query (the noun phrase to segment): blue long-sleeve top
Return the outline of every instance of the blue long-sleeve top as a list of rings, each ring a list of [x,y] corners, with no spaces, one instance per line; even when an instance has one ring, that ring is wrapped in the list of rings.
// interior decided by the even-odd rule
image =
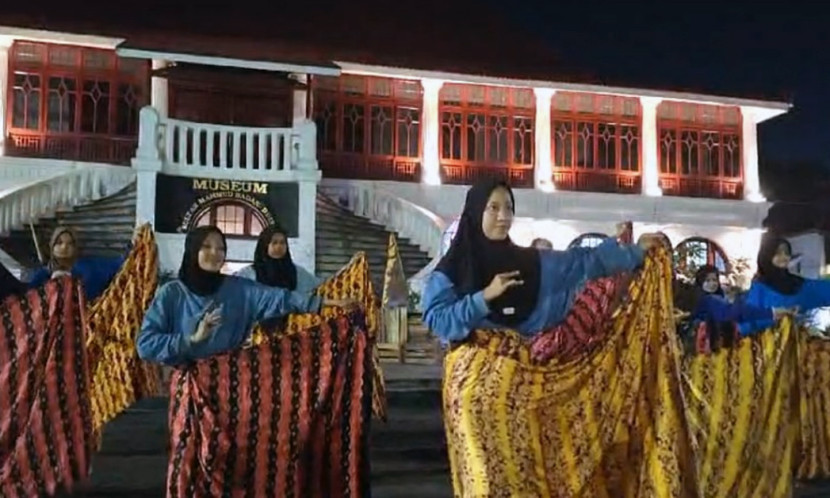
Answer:
[[[104,292],[123,264],[127,255],[115,257],[82,257],[77,259],[71,270],[71,274],[82,282],[88,302],[94,301]],[[47,267],[41,267],[34,274],[29,283],[30,288],[40,287],[50,279],[51,273]]]
[[[265,286],[243,278],[227,276],[219,288],[212,296],[202,296],[192,293],[179,279],[169,282],[160,287],[145,315],[137,340],[139,358],[168,365],[179,365],[236,349],[244,343],[255,324],[266,319],[279,317],[296,312],[318,312],[323,298],[310,294],[303,294]],[[191,343],[190,338],[196,331],[198,323],[208,310],[211,303],[221,306],[221,322],[206,339],[198,343]]]
[[[535,310],[515,329],[521,334],[531,336],[563,321],[570,309],[576,296],[588,281],[633,270],[642,264],[645,252],[637,245],[620,246],[615,239],[609,239],[595,248],[574,248],[563,251],[546,250],[540,251],[540,286]],[[464,340],[474,329],[500,328],[485,318],[491,313],[482,290],[464,297],[458,295],[450,278],[440,271],[433,271],[425,283],[421,301],[424,323],[445,343]]]
[[[733,304],[721,296],[710,294],[705,294],[699,300],[691,318],[694,320],[700,320],[720,322],[737,322],[761,320],[773,321],[773,316],[772,307],[761,307],[752,305],[747,303],[742,299],[736,300]]]
[[[310,292],[319,286],[321,282],[317,277],[307,270],[299,265],[295,265],[297,272],[297,286],[295,291],[301,293]],[[253,265],[249,265],[237,271],[234,275],[240,277],[256,281],[256,273]]]
[[[805,279],[799,291],[791,295],[784,295],[763,283],[754,280],[745,298],[746,303],[760,307],[779,307],[786,308],[799,307],[799,313],[807,312],[830,305],[830,280]],[[752,335],[775,325],[772,319],[758,319],[754,320],[745,320],[738,324],[741,335]]]

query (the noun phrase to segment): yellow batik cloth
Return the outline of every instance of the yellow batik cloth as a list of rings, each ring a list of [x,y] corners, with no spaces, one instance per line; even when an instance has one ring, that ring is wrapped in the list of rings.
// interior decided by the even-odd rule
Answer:
[[[367,330],[372,344],[373,366],[373,385],[372,406],[374,415],[383,419],[386,415],[385,386],[376,343],[378,337],[380,322],[380,304],[370,277],[368,261],[364,252],[357,252],[348,264],[318,287],[316,293],[324,298],[335,299],[353,298],[357,300],[365,313]],[[252,339],[253,344],[260,344],[271,338],[278,338],[288,334],[296,334],[321,324],[323,320],[342,314],[343,310],[325,307],[320,314],[289,314],[286,325],[278,330],[265,330],[259,326],[255,327]]]
[[[799,379],[800,401],[799,411],[800,415],[800,444],[798,453],[797,474],[798,479],[830,478],[830,341],[813,338],[802,332],[799,343]]]
[[[785,320],[775,328],[738,342],[733,348],[721,349],[716,353],[689,357],[684,364],[684,390],[687,406],[686,414],[698,451],[699,484],[701,495],[707,498],[746,497],[774,498],[791,496],[793,483],[794,451],[798,442],[799,396],[797,380],[799,369],[797,358],[798,335],[790,320]]]
[[[664,248],[648,256],[643,272],[630,283],[628,297],[608,325],[611,329],[602,343],[567,362],[552,361],[545,365],[532,364],[527,342],[512,331],[476,331],[470,341],[456,347],[445,358],[444,413],[455,497],[497,497],[697,497],[696,464],[683,408],[680,369],[681,358],[673,321],[670,255]]]
[[[119,271],[103,294],[92,304],[88,313],[88,325],[87,345],[89,353],[92,400],[93,428],[97,430],[139,399],[148,396],[158,396],[162,394],[160,368],[140,360],[136,348],[136,338],[141,326],[144,315],[155,293],[158,280],[158,255],[154,237],[149,225],[145,225],[139,232],[133,248]]]

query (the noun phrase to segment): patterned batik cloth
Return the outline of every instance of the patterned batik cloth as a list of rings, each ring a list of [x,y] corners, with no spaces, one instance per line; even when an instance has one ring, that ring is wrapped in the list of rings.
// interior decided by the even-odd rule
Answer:
[[[798,353],[800,401],[799,405],[800,423],[800,444],[798,457],[797,478],[802,479],[830,479],[830,341],[809,337],[805,330],[799,336],[799,349]]]
[[[707,355],[691,355],[685,358],[683,368],[683,388],[687,405],[686,414],[697,449],[700,494],[706,497],[788,497],[792,495],[795,451],[798,443],[799,421],[799,392],[798,385],[799,367],[797,359],[798,335],[790,321],[785,321],[775,329],[741,340],[733,348],[724,348]]]
[[[380,364],[376,341],[380,330],[380,303],[370,277],[368,261],[364,252],[357,252],[348,264],[317,288],[317,294],[325,298],[335,299],[352,298],[359,302],[365,315],[365,320],[370,346],[373,366],[372,371],[372,405],[374,416],[385,420],[386,412],[385,384]],[[255,327],[251,342],[256,345],[279,339],[284,336],[299,333],[320,324],[326,319],[343,315],[344,309],[326,307],[318,314],[291,314],[283,325],[273,326],[267,330],[260,326]]]
[[[567,362],[552,356],[546,364],[534,359],[529,343],[512,331],[475,331],[471,340],[454,348],[445,358],[444,412],[455,497],[519,496],[524,497],[697,497],[696,463],[689,429],[684,415],[679,372],[680,357],[674,325],[671,290],[671,258],[663,248],[650,255],[642,272],[628,286],[626,298],[606,323],[597,324],[597,340],[582,341],[586,348],[565,348]]]
[[[371,419],[372,353],[363,313],[353,313],[319,321],[316,325],[249,348],[199,361],[188,369],[175,372],[171,385],[171,456],[168,471],[168,497],[203,498],[223,496],[271,497],[369,497],[368,439]]]
[[[145,397],[162,395],[161,371],[158,366],[139,360],[136,345],[136,339],[145,313],[155,293],[158,279],[158,260],[156,243],[149,225],[145,225],[139,232],[134,246],[121,268],[105,291],[92,305],[88,314],[89,329],[87,344],[89,350],[92,394],[93,426],[97,430],[138,400]]]
[[[91,456],[97,439],[94,434],[89,396],[90,392],[88,362],[85,345],[85,305],[80,283],[68,277],[48,281],[39,289],[31,290],[21,297],[10,297],[0,304],[0,496],[7,498],[26,498],[53,494],[60,488],[71,490],[76,483],[87,478]]]

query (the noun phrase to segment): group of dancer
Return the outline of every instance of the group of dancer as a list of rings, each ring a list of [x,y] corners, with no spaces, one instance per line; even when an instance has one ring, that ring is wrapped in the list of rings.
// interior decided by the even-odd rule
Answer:
[[[528,339],[564,321],[576,297],[589,281],[635,271],[643,264],[648,250],[664,242],[663,234],[643,234],[635,244],[623,240],[621,232],[594,248],[575,247],[561,252],[536,243],[529,247],[518,246],[509,237],[515,213],[515,200],[510,186],[501,180],[479,182],[468,190],[455,239],[425,284],[421,302],[424,323],[446,345],[463,343],[475,329],[511,329]],[[196,227],[188,233],[177,278],[160,287],[146,312],[135,344],[140,359],[179,368],[247,345],[254,325],[270,320],[278,320],[292,313],[318,313],[322,307],[356,308],[356,299],[326,299],[314,292],[321,281],[291,260],[286,232],[276,225],[265,229],[258,238],[251,265],[230,276],[223,273],[227,247],[224,234],[214,226]],[[805,279],[788,271],[793,249],[785,239],[765,239],[758,256],[758,272],[747,295],[733,300],[723,290],[717,268],[706,266],[697,273],[695,297],[684,318],[720,333],[713,339],[709,336],[712,348],[769,328],[776,319],[830,305],[830,281]],[[69,227],[58,227],[49,243],[49,259],[26,285],[2,268],[0,290],[4,295],[19,293],[67,273],[81,281],[90,302],[102,295],[125,258],[80,258],[78,237]]]
[[[642,235],[637,244],[628,245],[621,243],[622,226],[618,227],[617,237],[607,239],[595,248],[571,248],[565,251],[553,251],[548,240],[536,238],[528,249],[513,243],[509,236],[515,212],[513,192],[507,183],[498,181],[479,182],[469,190],[456,235],[449,249],[425,284],[422,302],[424,322],[446,344],[464,341],[472,330],[508,327],[530,337],[559,324],[568,313],[575,298],[587,281],[633,271],[642,264],[647,250],[664,242],[664,236],[658,233]],[[789,265],[793,256],[791,246],[785,238],[772,237],[764,239],[758,255],[758,270],[749,292],[742,296],[727,296],[722,289],[720,272],[713,266],[705,266],[697,272],[695,296],[686,310],[679,310],[678,317],[691,323],[707,325],[707,334],[715,334],[717,343],[729,344],[739,337],[755,334],[770,327],[782,316],[795,315],[807,318],[812,310],[830,305],[830,281],[804,278],[790,272]],[[732,328],[733,332],[719,333],[725,328]]]

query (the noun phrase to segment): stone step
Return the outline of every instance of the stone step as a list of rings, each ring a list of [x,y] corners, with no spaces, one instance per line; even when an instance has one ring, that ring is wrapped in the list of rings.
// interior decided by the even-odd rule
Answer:
[[[388,246],[388,240],[382,244],[378,241],[373,241],[355,240],[351,238],[336,238],[324,239],[317,236],[316,240],[318,244],[322,244],[329,248],[339,248],[350,249],[356,251],[375,250],[381,248],[385,252]],[[423,257],[425,253],[418,247],[407,243],[403,243],[398,238],[398,249],[402,257],[411,256],[419,256]]]
[[[342,226],[357,229],[367,230],[373,233],[384,234],[389,232],[385,227],[373,223],[366,219],[355,216],[333,216],[322,214],[318,214],[315,223],[320,226],[324,227],[331,226]]]

